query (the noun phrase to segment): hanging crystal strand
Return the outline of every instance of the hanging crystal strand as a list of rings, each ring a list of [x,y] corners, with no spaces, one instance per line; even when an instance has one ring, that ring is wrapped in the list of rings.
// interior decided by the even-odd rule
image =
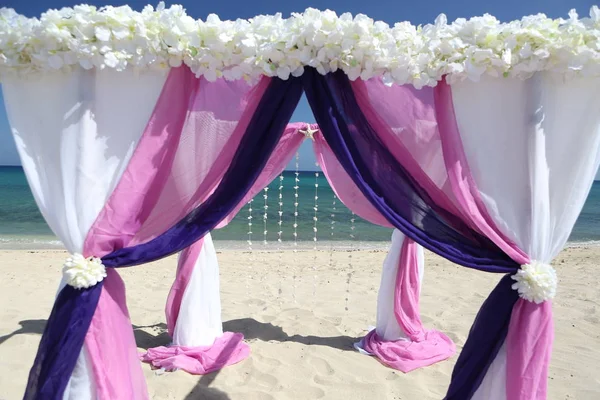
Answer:
[[[263,235],[264,235],[263,240],[263,245],[266,246],[268,242],[267,239],[267,227],[268,213],[267,215],[268,209],[268,192],[269,188],[265,186],[263,196],[264,200],[264,204],[263,209],[264,209],[263,218],[263,226],[264,230]]]
[[[314,253],[313,260],[313,302],[316,302],[316,295],[317,281],[318,277],[317,274],[318,270],[317,265],[317,254],[318,256],[317,247],[317,243],[318,239],[317,235],[318,211],[318,192],[319,172],[315,172],[315,182],[314,186],[315,188],[314,203],[313,230],[314,234],[313,243],[313,249]],[[316,163],[317,168],[319,163]]]
[[[330,271],[333,267],[333,242],[334,238],[335,220],[337,208],[336,209],[337,203],[337,198],[335,194],[333,196],[333,201],[331,217],[330,230],[330,250],[329,265]]]
[[[293,286],[293,299],[294,303],[297,303],[296,292],[297,280],[297,271],[298,265],[297,252],[298,252],[297,248],[298,244],[297,242],[298,236],[297,231],[298,223],[298,214],[299,196],[298,192],[300,179],[299,178],[299,152],[297,152],[295,159],[295,180],[294,191],[295,189],[294,198],[294,221],[293,228],[294,246],[293,250],[294,256]]]
[[[355,229],[355,214],[352,212],[351,222],[350,245],[348,269],[347,278],[346,284],[347,284],[346,290],[345,307],[345,311],[349,311],[350,287],[351,280],[353,273],[352,256],[354,249],[354,241],[355,237],[354,233]]]
[[[248,211],[248,241],[247,239],[249,254],[249,261],[248,272],[246,278],[246,291],[247,297],[249,297],[250,291],[250,282],[252,271],[253,256],[252,237],[252,221],[253,217],[252,214],[253,210],[252,208],[253,198],[248,203],[249,206]]]
[[[279,285],[277,297],[280,308],[282,304],[282,270],[282,248],[281,250],[282,238],[283,206],[283,185],[284,177],[282,173],[279,177],[279,184],[278,191],[279,189],[278,200],[279,209],[278,214],[279,218],[278,223],[278,237],[277,241],[278,261],[278,273],[280,274],[279,279]]]
[[[263,197],[264,201],[263,210],[263,252],[262,257],[263,265],[266,265],[267,261],[267,247],[268,243],[267,238],[268,228],[267,230],[268,212],[268,190],[269,190],[268,186],[263,189]],[[263,292],[267,293],[265,286],[265,274],[263,273],[260,277],[260,281],[263,288]]]

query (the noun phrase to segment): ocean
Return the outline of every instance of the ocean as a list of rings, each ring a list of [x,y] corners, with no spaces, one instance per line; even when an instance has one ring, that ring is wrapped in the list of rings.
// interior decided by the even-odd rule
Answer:
[[[354,215],[337,199],[322,173],[308,172],[299,172],[299,187],[295,190],[295,172],[286,170],[283,174],[282,189],[281,244],[277,243],[279,228],[279,204],[280,184],[278,179],[271,183],[265,197],[264,191],[255,197],[251,206],[246,205],[227,227],[213,231],[213,237],[216,241],[227,242],[229,246],[247,248],[249,238],[254,249],[259,249],[265,245],[286,247],[294,243],[294,231],[297,235],[296,239],[302,247],[313,246],[315,242],[339,242],[340,247],[362,242],[362,246],[389,241],[392,230],[374,225]],[[61,248],[60,241],[55,237],[39,212],[28,185],[22,167],[0,167],[0,249],[53,248]],[[570,242],[588,242],[600,240],[600,182],[595,182],[581,214],[570,237]],[[298,197],[297,216],[295,216],[294,200],[297,189]],[[263,218],[266,204],[267,218]]]

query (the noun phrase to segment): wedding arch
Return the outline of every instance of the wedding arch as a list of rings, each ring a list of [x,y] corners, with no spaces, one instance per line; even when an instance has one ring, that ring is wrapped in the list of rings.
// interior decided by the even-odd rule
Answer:
[[[8,117],[27,178],[45,220],[73,255],[65,262],[63,284],[49,317],[27,385],[25,399],[143,399],[148,397],[125,302],[125,289],[116,268],[140,265],[188,249],[228,218],[256,183],[278,146],[284,145],[286,127],[301,95],[305,93],[321,132],[315,143],[321,158],[334,159],[376,215],[414,242],[462,266],[504,275],[480,310],[456,364],[446,399],[546,399],[547,377],[553,334],[551,300],[556,293],[557,277],[550,263],[563,247],[587,196],[600,162],[600,9],[592,7],[589,18],[580,19],[573,10],[565,21],[538,15],[503,24],[489,15],[447,23],[444,16],[420,29],[403,22],[392,27],[365,17],[309,9],[284,20],[280,15],[226,22],[211,14],[205,22],[188,17],[180,6],[135,11],[127,7],[97,9],[88,5],[48,12],[33,20],[6,9],[0,10],[0,70]],[[362,341],[369,352],[388,346],[374,335]]]

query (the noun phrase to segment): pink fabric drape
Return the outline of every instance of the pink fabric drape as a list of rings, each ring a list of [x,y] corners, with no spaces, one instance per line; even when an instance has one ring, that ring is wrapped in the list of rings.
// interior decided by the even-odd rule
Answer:
[[[381,78],[374,78],[367,81],[359,79],[352,82],[352,88],[357,102],[362,112],[377,135],[377,139],[381,141],[401,163],[427,195],[433,199],[433,203],[451,216],[460,214],[460,209],[456,206],[452,191],[448,186],[446,171],[442,159],[442,150],[437,125],[432,88],[428,87],[418,90],[410,85],[401,86],[397,85],[388,86],[384,84]]]
[[[547,399],[548,370],[554,337],[554,331],[552,313],[552,304],[549,300],[538,305],[523,299],[519,299],[513,309],[506,339],[507,359],[506,371],[507,389],[507,399],[526,400],[524,399],[541,400]]]
[[[184,138],[180,141],[174,165],[157,205],[148,219],[133,239],[132,244],[136,244],[150,240],[182,218],[209,197],[218,185],[230,164],[243,135],[254,114],[259,102],[270,82],[270,78],[264,77],[254,86],[250,86],[245,80],[229,81],[222,79],[210,83],[201,77],[201,88],[192,104],[184,133]]]
[[[419,297],[420,291],[417,252],[417,244],[406,237],[403,243],[397,272],[394,301],[394,312],[396,319],[407,336],[409,340],[385,341],[379,338],[375,330],[371,331],[363,340],[364,349],[378,358],[383,364],[406,373],[418,368],[424,367],[447,359],[454,355],[456,351],[455,345],[449,337],[437,330],[426,330],[421,322],[419,308]]]
[[[405,238],[402,246],[401,255],[398,265],[395,289],[394,314],[398,323],[409,340],[385,341],[378,336],[376,330],[372,330],[361,342],[365,351],[376,356],[383,364],[403,372],[409,372],[415,369],[427,366],[449,358],[456,353],[455,346],[451,339],[439,331],[425,329],[420,319],[419,304],[420,289],[419,280],[419,267],[417,257],[417,244],[409,238]],[[373,207],[356,186],[352,180],[346,173],[321,135],[315,135],[314,149],[319,163],[336,195],[347,207],[362,218],[372,223],[391,228],[391,224]],[[431,190],[440,191],[432,187]]]
[[[153,367],[173,371],[181,369],[189,373],[199,375],[213,372],[242,361],[250,355],[250,348],[243,340],[243,335],[238,333],[225,332],[216,338],[210,346],[191,346],[179,345],[161,346],[149,349],[139,356],[142,361],[150,363]],[[203,238],[193,245],[184,250],[179,258],[178,267],[175,281],[169,293],[165,310],[169,335],[174,336],[184,294],[192,276],[197,260],[204,248],[205,239]]]
[[[186,288],[190,280],[196,262],[202,250],[204,242],[204,238],[202,238],[192,246],[189,247],[182,252],[179,259],[176,273],[176,277],[168,295],[165,311],[167,326],[169,334],[173,336],[183,296]]]
[[[199,82],[189,69],[181,67],[171,70],[152,114],[126,170],[89,232],[84,243],[86,254],[97,256],[105,255],[118,248],[126,247],[153,210],[162,193],[174,160],[183,129],[186,121],[189,101],[194,98],[198,90]]]
[[[161,233],[181,217],[188,213],[214,190],[231,159],[270,79],[265,77],[255,86],[248,85],[245,81],[229,82],[222,80],[212,83],[196,77],[186,66],[171,70],[153,112],[124,174],[86,237],[84,255],[100,257],[122,247],[147,241]],[[97,388],[97,396],[99,400],[147,399],[148,395],[136,348],[125,300],[125,288],[116,271],[109,271],[100,300],[85,341]],[[242,341],[236,335],[226,347]],[[202,150],[203,157],[196,156]]]
[[[141,357],[142,361],[151,363],[156,368],[161,368],[171,372],[180,369],[195,375],[202,375],[217,371],[228,365],[234,364],[247,358],[249,354],[249,348],[243,341],[243,335],[239,333],[226,332],[216,340],[211,346],[185,347],[187,346],[158,347],[150,349]]]
[[[507,364],[506,386],[507,400],[543,400],[547,398],[547,380],[551,349],[554,335],[551,302],[547,301],[539,305],[519,298],[513,309],[506,340]],[[451,88],[443,79],[435,89],[435,99],[436,111],[448,175],[454,195],[463,210],[463,215],[467,216],[475,226],[516,262],[522,265],[530,262],[528,255],[498,229],[484,205],[468,165],[456,120]]]
[[[125,285],[116,270],[108,269],[100,299],[91,324],[85,339],[85,343],[97,390],[96,395],[98,399],[134,400],[148,399],[147,387],[138,357],[136,344],[126,303],[126,294]]]
[[[303,130],[309,125],[301,122],[288,124],[278,144],[260,175],[252,188],[231,214],[217,226],[217,230],[227,225],[244,206],[262,190],[270,184],[285,168],[291,160],[305,138],[303,134],[298,131]]]
[[[224,335],[216,339],[213,346],[205,348],[178,346],[163,347],[152,349],[142,356],[142,360],[152,363],[156,367],[171,369],[182,369],[193,374],[202,374],[217,370],[227,365],[238,362],[248,357],[250,351],[247,345],[242,342],[243,337],[238,334],[224,333]],[[257,194],[282,172],[302,143],[305,136],[297,131],[305,128],[306,124],[300,123],[294,123],[287,126],[280,140],[268,162],[250,191],[231,214],[219,224],[217,228],[226,226],[246,203]],[[203,242],[199,241],[182,252],[179,261],[176,278],[168,297],[165,311],[169,334],[173,334],[182,302],[183,295],[190,280],[197,260],[202,250]],[[229,352],[229,356],[213,357],[217,348]],[[230,160],[232,155],[222,154],[223,159]]]
[[[389,228],[394,228],[365,197],[344,170],[329,147],[321,134],[316,134],[313,147],[318,163],[331,186],[335,194],[347,208],[351,210],[360,217],[374,224]],[[318,129],[318,125],[313,125],[312,129]]]
[[[529,257],[511,240],[502,233],[495,224],[484,205],[468,165],[460,137],[455,115],[450,86],[443,81],[437,85],[435,100],[440,133],[442,137],[443,157],[453,193],[465,216],[481,232],[491,240],[516,262],[522,265],[529,261]]]

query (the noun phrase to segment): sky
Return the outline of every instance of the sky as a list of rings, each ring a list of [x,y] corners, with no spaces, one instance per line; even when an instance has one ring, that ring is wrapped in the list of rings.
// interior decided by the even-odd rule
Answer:
[[[409,21],[414,25],[432,23],[439,13],[445,13],[450,21],[462,17],[467,18],[490,13],[502,21],[518,19],[525,15],[544,13],[552,18],[566,17],[569,10],[575,8],[581,16],[587,15],[591,6],[595,4],[594,0],[462,0],[455,1],[441,0],[308,0],[225,0],[215,1],[182,0],[170,2],[166,1],[167,6],[171,4],[182,4],[191,17],[205,19],[208,14],[217,14],[222,20],[242,18],[250,18],[256,15],[281,12],[285,18],[293,12],[301,12],[310,6],[321,10],[330,9],[339,14],[346,12],[354,14],[363,13],[376,20],[382,20],[393,26],[394,22]],[[18,13],[31,17],[38,16],[48,9],[57,9],[80,4],[84,1],[52,0],[0,0],[0,6],[15,9]],[[14,145],[4,107],[3,97],[0,92],[0,165],[21,165]],[[152,3],[148,0],[135,0],[125,1],[115,0],[113,1],[88,1],[87,4],[93,4],[99,7],[108,5],[117,6],[126,4],[139,11],[149,3],[155,5],[159,2]],[[313,170],[315,161],[309,141],[305,141],[300,151],[300,170]],[[294,114],[292,121],[314,122],[314,118],[304,97]]]

